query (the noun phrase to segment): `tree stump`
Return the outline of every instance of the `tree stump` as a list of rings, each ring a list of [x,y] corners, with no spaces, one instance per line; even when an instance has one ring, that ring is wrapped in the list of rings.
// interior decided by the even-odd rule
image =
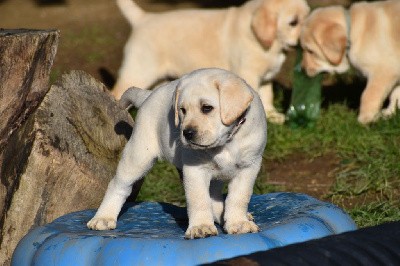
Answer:
[[[49,88],[49,76],[58,45],[59,32],[54,30],[45,31],[43,30],[8,30],[0,29],[0,58],[1,58],[0,71],[0,154],[8,138],[12,133],[37,107],[42,100]]]
[[[11,30],[0,29],[0,56],[1,60],[0,69],[0,175],[0,229],[4,221],[4,216],[9,204],[9,199],[12,193],[14,186],[14,179],[3,175],[6,167],[4,163],[4,153],[8,140],[12,133],[20,127],[31,113],[35,110],[42,100],[49,88],[48,84],[50,71],[57,49],[59,36],[59,32],[55,30],[25,30],[23,29]],[[0,249],[0,265],[4,256],[2,256],[3,248]],[[0,233],[0,240],[3,232]]]
[[[107,91],[106,87],[90,76],[80,71],[73,71],[68,74],[63,75],[61,79],[52,86],[37,110],[26,120],[22,126],[11,135],[4,150],[1,177],[8,190],[5,207],[1,222],[2,231],[0,249],[0,266],[3,262],[1,258],[9,259],[18,242],[31,228],[47,223],[60,216],[70,212],[91,208],[98,208],[104,195],[108,183],[115,173],[120,153],[131,133],[133,121],[128,112],[120,108]],[[135,197],[141,184],[133,192]]]

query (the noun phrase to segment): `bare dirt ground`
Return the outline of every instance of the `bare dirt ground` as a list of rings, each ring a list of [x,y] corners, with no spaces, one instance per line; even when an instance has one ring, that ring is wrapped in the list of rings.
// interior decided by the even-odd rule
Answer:
[[[58,51],[53,68],[54,75],[58,76],[63,72],[75,69],[84,70],[106,84],[110,85],[118,70],[121,61],[123,47],[131,29],[120,13],[113,0],[65,0],[63,4],[41,5],[35,0],[0,0],[0,28],[59,29],[61,36]],[[279,161],[267,161],[264,168],[269,172],[266,182],[281,187],[285,190],[306,193],[321,199],[327,194],[334,180],[331,174],[338,167],[339,159],[333,154],[311,159],[295,154]],[[215,1],[182,1],[143,0],[137,1],[145,10],[156,11],[197,6],[208,7],[215,5]],[[243,1],[218,1],[219,6],[237,4]],[[58,2],[49,0],[45,2]]]
[[[339,164],[339,160],[335,155],[331,154],[326,155],[312,159],[306,157],[300,154],[294,154],[289,156],[282,161],[267,161],[266,167],[269,174],[267,182],[272,185],[276,185],[292,192],[298,192],[305,193],[314,197],[322,199],[328,194],[330,188],[334,182],[334,178],[333,173],[337,168]]]

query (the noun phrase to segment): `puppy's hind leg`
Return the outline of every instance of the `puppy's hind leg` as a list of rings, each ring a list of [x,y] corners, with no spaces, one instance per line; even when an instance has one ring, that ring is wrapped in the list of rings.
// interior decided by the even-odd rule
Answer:
[[[117,168],[116,174],[109,184],[102,202],[94,217],[87,223],[88,228],[95,230],[106,230],[116,228],[117,217],[121,209],[127,198],[131,193],[133,184],[144,176],[151,168],[157,157],[157,149],[148,144],[148,141],[143,141],[143,134],[139,134],[141,129],[137,128],[137,132],[134,133],[129,141],[123,151],[122,157]]]
[[[223,222],[224,204],[224,200],[222,192],[223,187],[224,183],[222,181],[218,180],[212,180],[210,184],[210,192],[212,207],[214,221],[219,224],[222,224]]]
[[[210,186],[210,193],[212,204],[212,208],[214,220],[217,224],[223,225],[224,207],[225,204],[224,201],[223,193],[222,192],[224,184],[222,181],[216,180],[212,180]],[[249,221],[254,221],[252,214],[248,212],[247,217]]]
[[[367,85],[362,94],[360,102],[360,109],[358,119],[360,123],[365,125],[378,120],[381,114],[381,108],[384,101],[392,90],[397,81],[397,73],[391,73],[389,70],[385,69],[386,72],[380,71],[382,72],[375,71],[374,75],[370,75],[368,79]]]
[[[273,104],[273,96],[274,98],[272,84],[270,81],[269,83],[262,85],[258,90],[259,95],[263,104],[264,108],[268,121],[277,124],[283,124],[285,121],[285,115],[281,113],[276,110]]]
[[[397,86],[392,92],[389,99],[389,104],[386,108],[382,110],[382,113],[385,118],[389,118],[395,114],[396,113],[396,109],[400,109],[400,86]]]
[[[149,89],[162,77],[162,73],[158,59],[154,57],[150,50],[145,50],[135,47],[129,49],[129,42],[125,50],[125,57],[119,70],[118,79],[111,92],[115,99],[119,100],[124,92],[130,87],[134,86],[143,89]]]

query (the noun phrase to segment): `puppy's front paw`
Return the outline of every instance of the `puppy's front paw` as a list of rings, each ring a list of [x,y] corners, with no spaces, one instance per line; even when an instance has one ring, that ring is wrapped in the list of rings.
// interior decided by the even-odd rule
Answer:
[[[216,227],[213,223],[212,225],[202,224],[203,225],[193,226],[188,228],[185,234],[185,238],[187,239],[204,238],[210,236],[218,235],[218,232]]]
[[[375,113],[364,113],[366,114],[360,113],[360,115],[358,117],[358,122],[364,125],[366,125],[377,121],[380,117],[380,115]]]
[[[284,124],[286,118],[284,114],[277,112],[279,111],[273,110],[269,110],[271,111],[266,111],[266,116],[268,121],[275,124]]]
[[[388,119],[392,117],[396,112],[396,109],[394,108],[386,108],[382,110],[382,115],[384,119]]]
[[[89,229],[96,230],[108,230],[115,229],[116,227],[116,220],[112,218],[97,218],[93,217],[87,224],[87,226]]]
[[[251,233],[255,233],[260,231],[259,227],[252,221],[248,220],[244,220],[246,221],[243,221],[232,223],[227,222],[224,227],[225,231],[229,234],[236,234]]]

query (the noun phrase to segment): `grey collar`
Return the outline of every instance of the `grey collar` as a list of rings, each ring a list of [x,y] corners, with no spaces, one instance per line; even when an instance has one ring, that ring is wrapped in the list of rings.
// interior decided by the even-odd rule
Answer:
[[[350,43],[351,26],[351,18],[350,11],[348,9],[344,9],[344,14],[346,22],[346,34],[347,40],[346,49],[347,51],[350,49],[351,41]]]
[[[237,133],[241,126],[246,122],[246,118],[247,110],[237,119],[237,121],[236,125],[235,125],[230,133],[229,132],[228,139],[228,143],[231,139],[232,141],[233,136]]]

